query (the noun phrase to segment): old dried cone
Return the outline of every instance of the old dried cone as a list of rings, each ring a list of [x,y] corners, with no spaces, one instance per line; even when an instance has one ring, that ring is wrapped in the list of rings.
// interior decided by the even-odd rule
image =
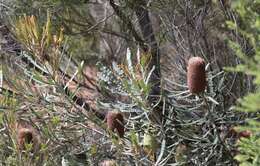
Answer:
[[[250,138],[250,137],[252,134],[253,133],[249,130],[245,130],[240,132],[239,131],[238,136],[240,138],[242,137],[246,138]]]
[[[26,144],[32,144],[33,151],[35,152],[39,150],[40,146],[40,139],[39,135],[35,129],[30,125],[25,123],[18,123],[17,128],[17,143],[20,150],[26,150],[25,145]]]
[[[124,120],[123,115],[119,112],[109,111],[106,116],[107,123],[108,129],[109,129],[114,132],[117,132],[120,137],[122,138],[124,135]]]
[[[232,135],[236,137],[238,138],[236,139],[246,138],[250,138],[252,136],[252,132],[249,130],[238,131],[238,130],[233,127],[231,127],[229,131],[229,133],[232,137]]]
[[[205,89],[207,84],[206,77],[205,64],[206,64],[204,60],[200,57],[193,57],[188,60],[187,74],[187,82],[189,90],[191,93],[196,94],[203,92],[204,92]]]

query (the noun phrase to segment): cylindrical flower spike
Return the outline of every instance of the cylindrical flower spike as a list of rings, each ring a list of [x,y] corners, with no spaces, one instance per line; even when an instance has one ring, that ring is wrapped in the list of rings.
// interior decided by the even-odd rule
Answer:
[[[17,131],[17,140],[18,146],[20,150],[25,150],[25,144],[32,144],[33,149],[32,149],[35,153],[40,147],[40,140],[39,135],[35,129],[31,126],[23,124],[18,124]]]
[[[196,94],[203,92],[205,90],[207,83],[206,78],[205,63],[204,59],[203,59],[199,57],[193,57],[188,60],[187,76],[187,82],[189,90],[191,93]]]
[[[123,115],[119,112],[109,111],[106,116],[108,129],[109,129],[114,132],[114,131],[118,133],[118,135],[122,138],[124,135],[124,120]]]

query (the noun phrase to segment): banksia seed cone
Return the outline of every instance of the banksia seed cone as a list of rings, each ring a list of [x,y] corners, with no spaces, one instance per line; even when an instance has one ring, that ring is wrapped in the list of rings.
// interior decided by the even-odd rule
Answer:
[[[109,111],[106,116],[108,129],[112,130],[110,131],[115,131],[115,129],[117,133],[118,131],[118,135],[122,138],[124,135],[124,123],[123,125],[124,121],[123,116],[121,113],[117,112]]]
[[[238,138],[238,139],[243,138],[250,138],[250,137],[252,134],[253,133],[249,130],[238,131],[233,127],[232,127],[229,132],[231,136],[234,136]]]
[[[17,140],[18,146],[20,150],[25,150],[25,144],[32,144],[32,147],[34,152],[38,151],[40,147],[40,140],[39,135],[35,129],[32,126],[24,124],[18,124],[17,129]]]
[[[240,132],[239,131],[238,136],[239,138],[243,137],[246,138],[250,138],[250,137],[252,134],[252,132],[248,130],[245,130]]]
[[[202,58],[198,57],[193,57],[188,60],[187,76],[187,80],[189,91],[194,94],[197,94],[204,91],[207,83],[206,80],[205,63],[205,62]]]

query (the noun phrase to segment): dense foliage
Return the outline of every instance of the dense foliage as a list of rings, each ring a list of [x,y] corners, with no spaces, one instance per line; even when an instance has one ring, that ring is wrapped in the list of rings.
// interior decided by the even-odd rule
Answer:
[[[1,66],[0,81],[0,165],[60,165],[64,166],[77,165],[221,165],[259,165],[260,146],[259,129],[259,94],[260,74],[259,70],[260,52],[259,42],[260,38],[259,1],[187,0],[156,0],[152,1],[140,0],[37,0],[3,0],[0,4],[0,62]]]
[[[260,79],[260,74],[259,70],[260,62],[260,24],[260,1],[237,1],[233,3],[234,7],[238,13],[240,21],[237,23],[228,22],[229,26],[234,30],[236,30],[248,39],[251,47],[250,53],[246,52],[240,47],[238,43],[232,42],[230,44],[232,48],[236,51],[236,55],[241,59],[241,64],[237,65],[232,71],[242,72],[254,76],[254,83],[256,86],[256,91],[247,95],[239,100],[239,104],[235,109],[241,112],[246,112],[248,116],[247,119],[243,125],[236,129],[240,132],[244,132],[247,131],[249,135],[245,138],[241,138],[238,142],[239,148],[238,147],[239,153],[235,158],[244,166],[251,165],[260,165],[260,134],[259,109],[260,95],[259,91]],[[248,58],[249,54],[253,58]]]

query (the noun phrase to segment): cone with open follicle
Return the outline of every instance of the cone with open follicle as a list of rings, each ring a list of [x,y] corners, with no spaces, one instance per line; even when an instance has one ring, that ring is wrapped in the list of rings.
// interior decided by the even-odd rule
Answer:
[[[114,132],[118,133],[119,137],[123,137],[125,132],[124,129],[124,120],[123,115],[119,112],[113,111],[109,111],[106,116],[107,123],[108,129]]]
[[[192,94],[198,94],[202,92],[204,92],[205,89],[207,84],[206,77],[205,64],[206,64],[204,60],[200,57],[193,57],[188,60],[187,74],[187,82],[189,90]]]
[[[30,144],[32,145],[32,149],[29,149],[34,152],[35,152],[39,151],[40,147],[40,136],[38,132],[30,125],[26,123],[22,122],[21,122],[17,124],[17,129],[16,134],[17,138],[17,142],[19,150],[23,150],[21,151],[27,150],[26,147],[26,145]]]

